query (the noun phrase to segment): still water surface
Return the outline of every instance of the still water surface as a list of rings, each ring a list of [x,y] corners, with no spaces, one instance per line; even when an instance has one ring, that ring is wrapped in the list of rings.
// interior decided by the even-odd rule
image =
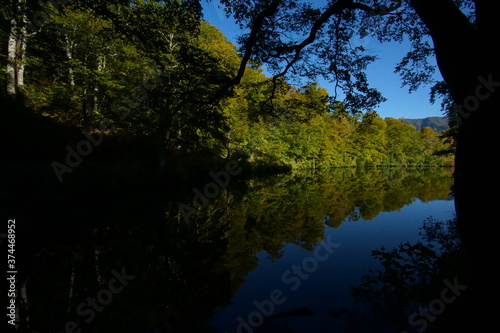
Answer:
[[[320,173],[291,174],[246,180],[232,177],[230,185],[186,224],[180,204],[192,205],[192,189],[172,189],[155,193],[141,193],[123,190],[118,193],[78,194],[43,202],[36,200],[12,208],[18,222],[18,246],[23,267],[19,276],[20,299],[19,330],[27,332],[62,332],[80,329],[84,332],[303,332],[398,332],[408,328],[377,319],[366,304],[352,296],[351,288],[361,286],[361,277],[381,267],[370,251],[382,248],[391,249],[404,242],[414,243],[422,240],[420,228],[429,217],[442,221],[454,218],[454,204],[450,195],[452,169],[405,170],[401,169],[347,169]]]
[[[256,324],[255,331],[262,332],[376,332],[371,321],[364,318],[369,310],[351,296],[350,289],[360,285],[362,276],[367,274],[369,269],[380,269],[379,262],[371,256],[371,251],[382,247],[393,248],[404,242],[415,243],[422,240],[420,234],[423,221],[430,216],[440,220],[447,220],[454,216],[454,202],[445,198],[424,202],[418,198],[397,211],[381,213],[371,220],[360,219],[355,221],[346,221],[337,228],[324,227],[324,241],[331,243],[332,254],[327,256],[327,251],[323,250],[311,251],[307,251],[294,244],[286,244],[283,249],[283,257],[274,259],[265,251],[258,253],[259,264],[257,268],[246,275],[244,284],[232,300],[232,304],[225,308],[213,321],[218,332],[247,332],[238,316],[248,323]],[[277,298],[279,304],[270,307],[269,302],[271,292],[276,289],[283,291],[283,297]],[[264,314],[271,313],[265,324],[258,325],[260,316],[256,311]],[[379,332],[397,332],[397,328],[386,325]],[[322,247],[321,243],[314,248]]]

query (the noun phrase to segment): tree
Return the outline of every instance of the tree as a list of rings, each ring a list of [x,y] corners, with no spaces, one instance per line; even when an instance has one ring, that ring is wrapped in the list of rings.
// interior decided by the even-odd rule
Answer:
[[[491,195],[479,195],[497,189],[499,185],[499,175],[494,169],[495,158],[492,152],[498,145],[499,137],[496,132],[500,117],[500,95],[497,91],[500,84],[500,65],[495,51],[500,43],[500,28],[498,21],[500,14],[493,1],[483,0],[409,0],[385,1],[345,0],[329,1],[322,7],[304,2],[284,0],[262,1],[258,0],[242,2],[231,0],[223,0],[227,10],[248,32],[242,36],[244,60],[253,57],[259,61],[269,64],[277,76],[323,75],[336,83],[346,96],[346,106],[352,110],[369,109],[382,100],[382,95],[370,88],[363,71],[374,58],[365,54],[362,46],[355,47],[349,42],[356,33],[363,37],[370,35],[382,42],[409,40],[412,49],[395,68],[411,91],[416,89],[423,83],[429,83],[433,69],[425,60],[434,55],[444,82],[438,85],[440,92],[450,95],[450,112],[458,126],[457,135],[455,185],[454,189],[458,222],[469,254],[477,261],[477,277],[494,276],[489,264],[480,264],[479,260],[486,252],[497,253],[492,247],[493,241],[487,241],[490,228],[482,226],[497,218],[490,209],[496,204],[497,198]],[[476,281],[476,286],[484,294],[491,294],[484,288],[491,283]],[[487,250],[476,246],[480,242]]]
[[[227,41],[221,32],[201,20],[201,8],[197,1],[150,1],[146,0],[130,1],[60,1],[44,3],[9,1],[0,13],[2,53],[7,56],[9,36],[19,37],[18,29],[10,22],[24,20],[23,27],[29,29],[29,43],[24,43],[21,61],[17,46],[12,61],[2,56],[2,84],[14,100],[20,100],[21,108],[91,133],[99,130],[103,121],[113,124],[112,129],[102,130],[123,143],[141,146],[141,151],[148,152],[156,150],[155,156],[159,171],[163,169],[168,152],[194,154],[206,150],[219,159],[226,143],[227,113],[223,112],[228,100],[224,98],[230,95],[229,82],[236,75],[240,60],[235,46]],[[153,158],[146,157],[144,161],[150,166]],[[19,9],[18,3],[26,3],[26,8]],[[38,15],[44,17],[40,20],[32,19]],[[21,66],[23,75],[16,74]],[[25,15],[18,19],[19,13]],[[19,99],[20,95],[27,99]]]
[[[420,156],[431,156],[433,153],[432,149],[434,141],[428,145],[428,149],[424,151],[419,147],[420,141],[421,141],[417,132],[413,126],[403,123],[401,119],[388,118],[386,119],[387,127],[386,131],[388,146],[388,151],[389,163],[392,165],[410,165],[419,161],[415,160]],[[430,128],[428,128],[430,131],[429,136],[436,133]],[[436,142],[438,139],[436,136]]]
[[[67,8],[64,12],[53,16],[36,36],[32,38],[28,50],[30,57],[27,65],[28,71],[26,94],[29,102],[39,109],[45,104],[45,112],[60,119],[72,120],[74,125],[90,130],[96,126],[95,120],[102,117],[121,90],[130,85],[136,85],[152,66],[144,56],[141,60],[136,50],[119,37],[109,20],[94,16],[90,10]],[[134,83],[129,83],[133,79]]]
[[[5,1],[3,10],[4,18],[9,21],[7,48],[6,77],[6,94],[12,99],[16,99],[22,90],[24,85],[24,72],[25,66],[24,61],[28,35],[27,26],[28,5],[26,0],[17,0],[15,1]]]
[[[10,100],[16,101],[22,103],[23,91],[24,87],[27,49],[29,42],[42,28],[49,18],[59,12],[70,0],[45,1],[47,2],[32,0],[1,0],[2,8],[0,12],[2,15],[2,30],[7,32],[7,60],[5,66],[6,70],[5,83],[6,93]]]
[[[374,111],[369,111],[363,115],[362,120],[358,125],[354,143],[357,150],[356,158],[358,159],[357,166],[381,166],[386,153],[386,148],[387,142],[385,132],[387,125],[383,119]]]
[[[221,53],[232,48],[220,33],[215,33],[213,28],[201,23],[195,2],[189,1],[164,1],[157,3],[139,0],[135,6],[127,8],[126,13],[117,24],[119,29],[123,29],[140,52],[151,59],[162,77],[148,94],[146,100],[156,128],[154,132],[158,161],[158,169],[162,170],[165,165],[165,156],[167,149],[173,150],[196,151],[201,144],[210,138],[223,141],[226,123],[220,108],[220,102],[222,98],[221,90],[236,73],[237,64],[234,60],[236,56],[229,53],[222,60]]]

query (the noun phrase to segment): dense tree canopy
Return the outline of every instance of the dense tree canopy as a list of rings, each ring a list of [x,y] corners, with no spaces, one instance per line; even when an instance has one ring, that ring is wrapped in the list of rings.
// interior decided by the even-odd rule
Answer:
[[[110,3],[103,7],[97,2],[92,5],[76,1],[62,4],[51,11],[45,10],[44,21],[27,33],[23,52],[15,63],[23,62],[22,85],[17,84],[14,95],[23,96],[26,104],[37,113],[96,136],[101,132],[127,144],[143,146],[158,168],[172,168],[177,162],[166,163],[165,156],[207,153],[215,157],[241,159],[258,168],[322,168],[342,166],[377,166],[452,165],[451,156],[435,156],[450,145],[430,128],[426,135],[395,119],[382,119],[373,111],[351,115],[348,111],[362,104],[336,101],[314,81],[296,87],[280,77],[267,78],[258,64],[265,59],[259,57],[247,63],[238,54],[236,47],[228,41],[218,29],[202,21],[196,4],[183,1],[138,1],[131,4]],[[62,153],[52,165],[60,182],[71,172],[60,163],[65,159]],[[21,78],[17,73],[11,81],[7,72],[3,78],[5,86]],[[243,61],[244,71],[238,85],[229,90],[236,82]],[[24,8],[28,16],[37,6]],[[23,8],[16,8],[12,14],[21,13]],[[360,94],[352,93],[353,99],[359,99]],[[5,39],[10,31],[6,26]]]

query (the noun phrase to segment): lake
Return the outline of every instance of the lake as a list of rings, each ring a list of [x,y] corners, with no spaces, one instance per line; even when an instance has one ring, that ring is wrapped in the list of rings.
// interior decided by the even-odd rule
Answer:
[[[392,309],[391,316],[384,316],[384,309],[375,310],[370,302],[355,295],[353,288],[365,294],[374,284],[366,279],[385,267],[373,254],[373,250],[389,251],[403,243],[414,244],[425,241],[422,228],[425,223],[453,220],[455,211],[451,190],[452,170],[445,168],[419,169],[340,169],[317,172],[299,172],[247,179],[236,174],[220,181],[218,190],[209,181],[187,188],[169,188],[159,191],[141,189],[113,191],[87,189],[48,200],[32,195],[23,202],[9,201],[8,218],[15,218],[18,274],[18,329],[27,332],[108,332],[396,332],[416,330],[407,321],[409,308]]]

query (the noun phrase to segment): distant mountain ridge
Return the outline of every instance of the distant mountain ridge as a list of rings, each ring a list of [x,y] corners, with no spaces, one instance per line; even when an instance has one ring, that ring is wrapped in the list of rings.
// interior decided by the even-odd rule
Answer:
[[[448,123],[448,119],[444,117],[426,117],[428,118],[418,119],[406,119],[404,118],[402,119],[404,123],[414,126],[418,131],[425,127],[430,127],[439,132],[445,130],[449,128]]]

